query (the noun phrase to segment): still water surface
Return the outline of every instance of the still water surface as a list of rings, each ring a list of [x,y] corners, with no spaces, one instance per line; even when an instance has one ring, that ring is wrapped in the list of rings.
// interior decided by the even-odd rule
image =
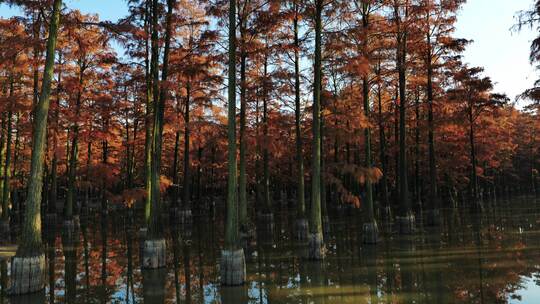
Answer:
[[[327,258],[321,263],[299,259],[305,246],[295,241],[293,232],[295,211],[283,209],[276,216],[273,230],[258,229],[246,252],[247,268],[247,283],[243,287],[224,288],[219,285],[219,264],[220,250],[223,240],[223,212],[219,210],[208,216],[195,216],[192,229],[174,229],[167,224],[169,260],[167,269],[149,271],[140,269],[139,258],[138,225],[132,225],[124,214],[114,213],[105,218],[98,216],[82,221],[75,242],[64,241],[60,229],[43,233],[47,243],[48,279],[47,289],[42,293],[23,298],[9,298],[3,295],[9,279],[10,267],[6,261],[2,261],[0,303],[278,303],[497,303],[540,303],[540,204],[530,197],[501,203],[481,216],[475,216],[463,211],[452,209],[443,210],[443,224],[437,228],[425,227],[412,236],[398,236],[391,224],[380,223],[383,242],[375,246],[363,246],[359,218],[355,211],[330,215],[331,223],[325,237],[328,249]],[[418,225],[423,224],[419,216]]]

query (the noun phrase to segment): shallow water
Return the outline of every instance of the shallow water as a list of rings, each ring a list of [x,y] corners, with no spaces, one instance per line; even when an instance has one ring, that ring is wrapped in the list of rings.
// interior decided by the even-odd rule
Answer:
[[[391,225],[379,223],[383,235],[381,243],[375,246],[365,246],[361,244],[359,217],[356,212],[341,214],[331,213],[331,223],[325,237],[328,249],[327,258],[322,262],[308,262],[299,258],[306,244],[300,244],[293,239],[294,211],[283,210],[275,216],[274,230],[258,229],[255,239],[250,242],[246,251],[247,269],[247,282],[243,287],[224,288],[219,285],[219,259],[223,236],[222,209],[209,216],[196,216],[191,231],[182,228],[179,232],[167,225],[168,265],[166,269],[150,271],[140,269],[139,258],[138,226],[130,229],[129,221],[122,214],[114,213],[105,218],[97,216],[81,222],[77,241],[71,242],[63,241],[60,229],[44,233],[49,270],[48,283],[45,292],[28,297],[8,298],[1,293],[0,303],[253,303],[521,303],[540,303],[540,205],[532,199],[522,199],[502,203],[480,217],[461,211],[449,209],[443,211],[443,224],[439,227],[422,229],[412,236],[398,236]],[[2,261],[2,292],[8,284],[10,267],[7,262]],[[422,225],[422,219],[417,217],[418,225]]]

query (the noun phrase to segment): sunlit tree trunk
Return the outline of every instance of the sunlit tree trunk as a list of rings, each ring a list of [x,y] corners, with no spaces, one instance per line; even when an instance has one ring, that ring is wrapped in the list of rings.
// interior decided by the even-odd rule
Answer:
[[[151,201],[147,235],[144,244],[142,255],[142,267],[151,269],[164,267],[166,263],[166,244],[163,235],[163,227],[161,221],[161,204],[160,181],[162,146],[162,141],[164,117],[164,110],[168,91],[165,85],[168,77],[168,66],[172,27],[172,18],[174,6],[174,0],[167,0],[167,9],[164,42],[165,40],[161,77],[161,89],[159,80],[158,63],[159,50],[158,39],[158,0],[153,0],[152,7],[152,33],[151,37],[152,45],[152,69],[153,73],[152,77],[154,104],[154,118],[152,140],[151,189]]]
[[[17,253],[12,262],[12,279],[11,292],[15,294],[21,294],[34,292],[44,288],[45,274],[45,257],[43,251],[41,235],[41,225],[40,206],[42,190],[45,138],[50,97],[51,85],[54,69],[54,61],[58,29],[60,21],[61,0],[55,0],[50,21],[49,36],[47,40],[47,50],[40,98],[35,110],[35,117],[32,142],[32,154],[25,215]]]

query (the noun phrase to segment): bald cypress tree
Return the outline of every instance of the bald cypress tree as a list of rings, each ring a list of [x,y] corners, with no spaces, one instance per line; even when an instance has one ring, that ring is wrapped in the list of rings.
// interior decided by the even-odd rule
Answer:
[[[221,275],[221,283],[224,285],[240,285],[245,282],[246,272],[245,257],[243,249],[239,245],[239,231],[237,181],[236,134],[236,0],[229,0],[229,26],[228,41],[229,45],[228,56],[229,61],[228,66],[228,127],[227,131],[228,139],[228,169],[226,213],[225,236],[225,246],[221,253],[221,263],[220,267]]]
[[[313,124],[312,128],[313,132],[312,181],[311,213],[310,217],[309,230],[310,231],[309,240],[308,258],[314,260],[319,260],[324,258],[324,243],[322,225],[321,202],[321,138],[320,125],[321,115],[320,111],[321,99],[321,61],[322,20],[323,0],[315,0],[315,50],[313,100]]]
[[[22,233],[16,255],[12,262],[12,276],[10,292],[14,294],[23,294],[38,291],[44,289],[45,275],[45,257],[42,244],[41,233],[41,224],[40,205],[42,196],[44,152],[46,137],[48,111],[50,102],[51,85],[53,76],[58,29],[60,24],[60,12],[63,0],[54,0],[49,28],[49,35],[47,42],[45,65],[41,90],[38,103],[35,108],[33,131],[31,165],[25,216],[22,228]]]

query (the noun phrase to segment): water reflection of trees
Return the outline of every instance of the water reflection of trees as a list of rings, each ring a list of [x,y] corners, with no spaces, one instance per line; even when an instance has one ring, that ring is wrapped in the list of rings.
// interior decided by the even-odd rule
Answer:
[[[50,303],[74,303],[78,301],[136,303],[336,303],[506,303],[511,295],[524,288],[525,278],[535,279],[540,271],[538,264],[540,242],[536,211],[509,206],[485,214],[480,218],[458,210],[445,210],[442,227],[434,228],[426,227],[413,236],[396,238],[388,237],[381,244],[371,247],[362,245],[356,218],[351,216],[334,223],[327,237],[329,250],[327,259],[320,264],[301,260],[298,250],[304,246],[295,242],[289,225],[294,222],[285,215],[276,213],[275,229],[271,231],[259,230],[247,253],[248,283],[240,288],[223,288],[219,286],[217,263],[222,236],[218,225],[211,219],[197,218],[192,227],[170,226],[168,238],[171,252],[167,268],[149,273],[138,268],[139,245],[136,225],[126,221],[123,215],[85,219],[71,240],[60,231],[47,231],[45,236],[49,269],[49,285],[41,300]],[[8,266],[2,261],[0,269],[1,287],[5,290]]]

